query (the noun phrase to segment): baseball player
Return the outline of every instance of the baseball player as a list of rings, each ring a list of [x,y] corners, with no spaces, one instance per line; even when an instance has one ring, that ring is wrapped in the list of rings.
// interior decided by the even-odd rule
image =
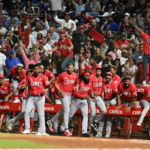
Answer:
[[[116,74],[117,70],[117,66],[112,65],[110,68],[110,72],[112,73],[112,81],[116,82],[118,85],[118,87],[121,81],[121,78]]]
[[[93,128],[95,128],[95,124],[99,122],[103,117],[106,113],[106,108],[104,102],[101,98],[102,90],[103,78],[101,77],[102,67],[99,65],[97,65],[96,68],[96,73],[95,75],[91,75],[90,81],[91,83],[92,88],[94,95],[94,97],[97,99],[92,100],[94,99],[89,100],[88,102],[90,110],[90,113],[88,123],[88,130],[91,131],[91,126],[92,124]],[[93,119],[96,113],[95,104],[101,111],[101,113],[95,117],[94,122]],[[93,125],[92,123],[93,121]]]
[[[117,88],[118,87],[117,83],[112,81],[112,74],[111,72],[107,72],[106,75],[105,80],[106,78],[106,82],[104,84],[103,82],[102,91],[101,98],[103,99],[107,109],[108,107],[109,109],[109,105],[116,105],[117,103],[116,104]],[[112,116],[106,116],[100,121],[99,122],[99,130],[96,136],[97,137],[102,137],[102,133],[104,125],[104,121],[106,118],[106,133],[105,137],[108,138],[110,137],[111,132],[112,120]]]
[[[20,81],[26,78],[26,72],[23,68],[23,65],[21,64],[17,64],[17,66],[12,67],[9,74],[9,82],[11,87],[11,81],[13,77],[12,88],[13,86],[13,91],[14,95],[18,95],[18,86]],[[18,98],[16,96],[15,98],[15,102],[19,102]]]
[[[67,36],[66,38],[66,32],[63,28],[61,31],[60,29],[60,39],[59,39],[57,44],[54,48],[49,51],[50,52],[52,52],[58,50],[61,52],[63,62],[62,63],[61,68],[63,72],[66,71],[67,64],[71,62],[73,59],[73,53],[72,48],[73,50],[73,45],[71,41]]]
[[[144,118],[149,110],[150,106],[150,86],[146,86],[144,89],[144,91],[142,91],[143,97],[141,103],[141,107],[142,105],[143,110],[140,117],[138,123],[137,121],[137,126],[140,127],[144,119]]]
[[[4,79],[4,75],[2,74],[0,74],[0,101],[5,102],[5,101],[9,101],[12,95],[13,95],[13,91],[12,87],[9,86],[9,82],[5,81]],[[5,127],[5,131],[8,132],[9,131],[8,128],[8,124],[10,117],[10,112],[7,111],[5,112],[6,116]],[[2,119],[1,121],[0,119],[0,125],[1,123]],[[2,103],[1,105],[3,105]]]
[[[53,127],[52,127],[54,122],[63,114],[64,116],[64,121],[62,125],[62,128],[65,127],[65,130],[61,129],[61,132],[65,131],[64,132],[64,134],[68,136],[70,136],[72,135],[68,129],[68,122],[70,109],[71,99],[73,91],[74,86],[76,86],[77,89],[78,83],[78,75],[75,73],[73,71],[74,68],[72,64],[68,64],[67,68],[67,72],[65,72],[59,75],[57,81],[55,82],[55,86],[57,90],[58,90],[60,94],[60,98],[62,105],[60,112],[57,113],[51,120],[47,121],[47,123],[51,132],[53,131]],[[59,84],[60,86],[57,85]]]
[[[134,106],[134,102],[135,102],[137,95],[137,91],[136,86],[132,83],[131,82],[131,78],[130,76],[126,76],[125,78],[124,76],[124,82],[120,83],[119,87],[118,88],[117,97],[117,101],[118,105],[116,109],[118,110],[121,106],[120,104],[122,103],[123,104],[126,106],[126,111],[129,112],[131,108],[131,106],[137,107],[137,103],[138,105],[137,101]],[[119,120],[119,116],[118,119],[116,117],[117,128],[120,129]],[[133,129],[132,128],[132,121],[130,124],[130,129]],[[131,134],[131,130],[130,130],[130,134]]]
[[[69,118],[72,118],[74,114],[75,114],[78,109],[80,109],[82,113],[83,118],[82,121],[82,136],[84,137],[88,137],[91,135],[87,132],[88,118],[88,105],[87,100],[90,100],[91,98],[89,96],[92,91],[92,89],[90,81],[90,73],[88,72],[84,72],[79,82],[78,90],[75,89],[73,93],[73,94],[75,97],[76,98],[71,101],[71,106],[70,111]]]
[[[50,87],[49,84],[48,80],[44,75],[40,74],[40,69],[38,64],[34,65],[34,70],[33,68],[34,73],[26,78],[26,83],[20,87],[22,88],[20,89],[26,89],[27,84],[28,86],[29,97],[26,106],[25,113],[24,118],[25,116],[25,130],[21,133],[25,134],[29,134],[30,132],[29,115],[32,109],[34,109],[36,106],[37,110],[39,119],[39,126],[37,135],[47,135],[45,131],[45,115],[44,111],[45,97],[44,95],[48,92]],[[45,88],[46,86],[46,90]]]
[[[18,121],[20,122],[19,132],[22,132],[23,130],[24,114],[24,113],[26,106],[27,99],[28,95],[27,96],[28,92],[28,88],[22,90],[20,89],[21,92],[20,93],[22,105],[21,109],[21,113],[12,119],[9,120],[8,128],[10,132],[12,129],[14,124]],[[34,108],[30,113],[30,133],[32,133],[32,129],[34,122]],[[31,71],[30,69],[26,71],[26,73],[27,77],[32,74],[32,69]],[[20,86],[26,83],[26,79],[24,79],[19,83],[19,87],[22,87]]]

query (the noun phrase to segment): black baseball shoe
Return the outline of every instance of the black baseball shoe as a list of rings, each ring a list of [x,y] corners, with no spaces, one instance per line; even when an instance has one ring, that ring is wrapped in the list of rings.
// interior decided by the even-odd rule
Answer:
[[[90,134],[89,133],[85,133],[80,136],[82,137],[90,137]]]

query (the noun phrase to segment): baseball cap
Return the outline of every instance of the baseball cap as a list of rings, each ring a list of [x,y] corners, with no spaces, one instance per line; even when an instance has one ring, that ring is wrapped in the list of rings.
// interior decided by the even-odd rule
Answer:
[[[86,65],[85,67],[85,71],[90,70],[88,69],[92,69],[91,65]]]
[[[22,67],[23,69],[24,65],[20,63],[21,64],[17,64],[17,67]]]
[[[4,77],[4,75],[2,74],[0,74],[0,79],[3,79]]]
[[[41,19],[40,18],[36,18],[37,21],[40,22],[41,22]]]
[[[128,53],[130,52],[126,50],[122,50],[122,53]]]
[[[90,50],[86,50],[87,53],[91,53],[91,51]]]
[[[90,73],[89,72],[85,72],[84,74],[83,72],[83,77],[88,76],[90,76]]]
[[[112,54],[108,53],[107,56],[111,56],[112,58]]]
[[[0,20],[0,23],[4,23],[4,21],[2,20]]]
[[[112,8],[114,7],[110,4],[109,3],[108,7]]]
[[[38,22],[35,24],[40,26],[41,24]]]
[[[131,80],[131,77],[130,76],[126,76],[122,79],[126,80],[127,79]]]
[[[26,72],[26,74],[29,72],[33,73],[32,72],[31,68],[30,70],[29,68]]]
[[[135,13],[132,15],[135,17],[138,15]]]
[[[49,15],[47,16],[49,21],[53,20],[52,19],[52,15]]]
[[[99,23],[100,21],[100,19],[99,18],[95,18],[96,22]]]
[[[19,35],[21,36],[25,36],[25,32],[23,32]]]
[[[114,59],[120,61],[120,59],[121,58],[117,57]]]
[[[16,53],[16,51],[15,50],[11,50],[10,53],[10,55],[12,55]]]
[[[123,37],[127,37],[127,34],[126,33],[122,33],[121,36]]]
[[[44,7],[48,7],[49,5],[48,4],[44,4]]]
[[[101,65],[97,65],[96,68],[97,69],[102,69],[102,66]]]
[[[130,13],[125,13],[125,17],[126,16],[130,17]]]
[[[13,27],[9,27],[8,30],[10,30],[14,31],[14,28]]]
[[[1,40],[3,41],[0,41],[0,44],[3,44],[1,43],[5,44],[5,41]]]
[[[41,21],[40,24],[44,25],[43,21],[42,23]]]
[[[110,72],[106,72],[106,75],[112,76],[112,73]]]
[[[86,41],[90,41],[92,40],[88,37],[84,40]]]
[[[63,28],[61,31],[60,29],[60,34],[66,34],[66,32]]]
[[[44,44],[44,41],[43,40],[39,40],[39,42]]]
[[[25,21],[27,19],[29,19],[29,16],[24,16]]]
[[[90,19],[94,19],[94,16],[90,15],[89,18]]]
[[[67,13],[64,14],[70,16],[70,15],[71,14],[67,12]]]
[[[78,27],[84,29],[84,28],[85,27],[81,25],[81,26]]]
[[[82,23],[86,23],[86,20],[85,19],[81,19],[80,22]]]

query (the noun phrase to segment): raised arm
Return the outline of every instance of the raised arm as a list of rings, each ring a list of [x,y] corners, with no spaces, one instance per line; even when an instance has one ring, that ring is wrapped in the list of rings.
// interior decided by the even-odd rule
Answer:
[[[146,19],[148,23],[150,21],[149,16],[150,10],[149,8],[146,15]]]
[[[72,0],[72,4],[75,5],[76,5],[76,2],[73,0]]]
[[[139,32],[141,33],[142,31],[136,26],[132,20],[130,22],[135,29]]]
[[[87,0],[85,4],[85,9],[86,7],[89,3],[89,0]]]

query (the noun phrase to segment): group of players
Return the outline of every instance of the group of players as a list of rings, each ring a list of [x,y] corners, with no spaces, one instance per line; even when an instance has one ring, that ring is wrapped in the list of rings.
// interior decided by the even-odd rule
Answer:
[[[8,113],[6,113],[6,130],[11,131],[14,124],[18,121],[20,121],[20,126],[19,131],[24,134],[28,134],[32,133],[32,129],[34,121],[34,110],[36,106],[39,120],[39,125],[37,135],[46,135],[45,118],[44,105],[46,101],[50,103],[54,103],[54,99],[60,99],[61,103],[61,109],[54,117],[47,121],[47,125],[52,133],[55,127],[53,126],[58,127],[59,118],[63,115],[63,122],[60,129],[61,132],[68,136],[72,136],[72,133],[69,131],[68,126],[69,121],[74,115],[78,109],[80,109],[83,117],[82,122],[82,136],[87,137],[91,136],[91,128],[94,128],[97,132],[96,137],[102,137],[104,123],[106,120],[106,133],[105,137],[109,138],[111,135],[112,117],[105,115],[110,105],[116,105],[116,111],[120,108],[123,103],[126,107],[126,111],[130,111],[132,106],[137,107],[137,100],[136,102],[137,92],[136,87],[131,81],[131,76],[126,76],[121,83],[121,78],[116,74],[117,70],[117,66],[111,66],[110,71],[111,72],[107,72],[104,79],[101,77],[102,69],[101,65],[97,65],[94,71],[90,65],[85,66],[85,70],[80,77],[74,72],[74,68],[72,64],[67,64],[67,71],[62,73],[56,79],[51,72],[47,70],[40,64],[34,65],[32,69],[24,70],[22,64],[19,64],[10,70],[9,77],[9,82],[4,80],[4,75],[0,74],[0,101],[9,101],[12,95],[20,95],[22,104],[22,108],[21,113],[11,120]],[[143,92],[143,99],[141,103],[144,108],[139,120],[136,126],[140,126],[146,114],[149,109],[150,103],[150,86],[146,86]],[[120,129],[119,121],[119,117],[116,117],[116,127]],[[95,105],[102,111],[96,116],[96,110]],[[88,104],[90,109],[90,115],[88,115]],[[23,132],[23,124],[25,121],[25,129]]]

